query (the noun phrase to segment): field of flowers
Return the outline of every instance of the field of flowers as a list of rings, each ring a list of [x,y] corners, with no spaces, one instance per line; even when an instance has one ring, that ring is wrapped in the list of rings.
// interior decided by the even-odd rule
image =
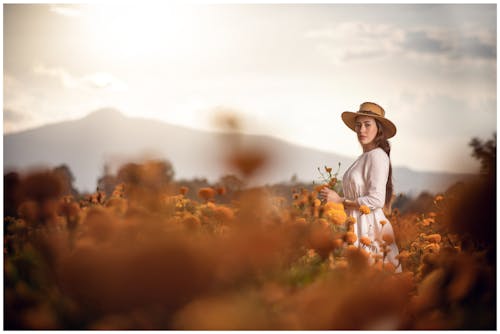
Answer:
[[[346,216],[342,206],[323,203],[317,199],[317,189],[297,188],[287,196],[279,195],[267,188],[254,188],[232,192],[222,187],[206,187],[193,189],[165,180],[160,163],[146,162],[121,171],[122,180],[109,195],[101,191],[79,198],[69,195],[64,183],[53,171],[39,171],[24,175],[13,173],[4,176],[4,329],[13,329],[376,329],[496,329],[496,268],[495,229],[495,205],[490,181],[436,196],[431,207],[424,213],[400,214],[397,209],[387,214],[394,228],[400,252],[399,260],[404,272],[394,274],[394,266],[382,263],[386,252],[375,257],[365,251],[371,240],[360,240],[360,248],[353,246],[356,237],[352,231],[355,219]]]

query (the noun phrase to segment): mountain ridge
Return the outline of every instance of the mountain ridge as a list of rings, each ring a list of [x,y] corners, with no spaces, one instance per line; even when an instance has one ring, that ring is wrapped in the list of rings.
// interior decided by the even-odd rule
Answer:
[[[168,160],[172,163],[176,179],[205,178],[213,182],[225,174],[234,173],[222,163],[224,156],[224,150],[231,141],[232,132],[213,132],[206,130],[199,130],[150,119],[129,117],[114,108],[100,108],[80,119],[48,124],[40,127],[4,135],[4,169],[21,169],[36,165],[54,166],[65,163],[75,175],[75,186],[81,191],[93,191],[102,172],[105,164],[117,163],[122,158],[122,163],[148,157]],[[269,184],[289,181],[294,174],[302,182],[319,181],[317,168],[328,164],[336,169],[337,163],[341,163],[340,177],[356,158],[310,148],[265,135],[239,134],[237,138],[247,147],[260,147],[269,153],[270,161],[253,180],[256,184]],[[396,193],[416,193],[426,190],[432,192],[441,192],[457,181],[472,175],[431,171],[416,171],[404,166],[393,166],[393,174]]]

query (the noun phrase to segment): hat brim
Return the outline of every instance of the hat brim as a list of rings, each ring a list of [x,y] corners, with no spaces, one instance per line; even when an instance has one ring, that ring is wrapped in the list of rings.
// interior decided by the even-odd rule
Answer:
[[[354,112],[346,111],[341,114],[342,121],[352,130],[355,131],[355,121],[356,117],[361,116],[367,116],[372,117],[376,119],[381,123],[384,128],[384,132],[388,139],[396,135],[397,130],[396,126],[391,121],[384,117],[376,115],[359,112]]]

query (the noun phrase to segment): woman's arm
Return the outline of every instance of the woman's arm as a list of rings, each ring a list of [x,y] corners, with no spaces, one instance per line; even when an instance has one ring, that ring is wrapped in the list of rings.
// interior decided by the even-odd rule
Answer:
[[[334,191],[328,188],[324,187],[320,192],[320,197],[325,200],[331,202],[337,203],[341,203],[346,207],[357,209],[359,208],[359,204],[355,201],[347,199],[344,197],[340,197],[337,192]]]
[[[342,198],[342,203],[346,208],[359,209],[360,206],[358,202],[344,198]]]
[[[381,208],[385,205],[386,183],[387,185],[390,159],[384,151],[378,149],[370,153],[366,161],[364,168],[365,179],[367,191],[366,195],[358,197],[355,201],[360,205],[365,205],[372,209]]]

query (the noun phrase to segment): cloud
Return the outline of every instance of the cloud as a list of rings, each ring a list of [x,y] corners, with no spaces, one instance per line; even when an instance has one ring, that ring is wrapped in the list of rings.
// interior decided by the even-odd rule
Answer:
[[[305,33],[305,38],[316,40],[319,51],[328,54],[333,60],[340,61],[347,61],[351,59],[365,58],[377,58],[384,57],[396,51],[398,43],[402,42],[405,32],[401,29],[388,24],[370,24],[362,22],[343,22],[336,25],[320,29],[310,30]]]
[[[108,89],[112,91],[125,91],[127,87],[124,83],[116,78],[112,75],[108,73],[102,72],[98,72],[92,74],[86,75],[82,77],[82,81],[93,87],[100,89]]]
[[[52,5],[50,7],[50,11],[56,14],[67,17],[77,17],[81,16],[82,13],[77,9],[73,6]]]
[[[483,43],[478,37],[471,37],[463,40],[463,42],[456,47],[454,55],[458,57],[471,58],[485,59],[490,60],[496,60],[496,45]]]
[[[472,26],[467,29],[461,28],[452,29],[444,28],[437,29],[433,28],[423,28],[412,30],[405,32],[405,37],[401,45],[403,51],[413,52],[419,54],[433,54],[437,56],[445,57],[449,60],[496,60],[496,41],[491,38],[492,31],[478,31]]]
[[[324,28],[307,31],[304,36],[317,42],[317,49],[331,57],[333,61],[343,62],[360,59],[366,60],[389,57],[422,59],[450,61],[496,61],[496,39],[494,30],[466,24],[460,27],[438,27],[428,26],[407,28],[391,24],[377,24],[351,21],[328,26]]]
[[[86,88],[111,91],[116,92],[124,91],[128,88],[125,83],[109,73],[103,72],[97,72],[81,76],[82,77],[75,77],[63,68],[50,68],[43,65],[38,65],[33,68],[34,73],[51,77],[53,77],[60,81],[65,88]]]
[[[50,68],[40,64],[34,67],[33,70],[35,74],[43,75],[53,77],[57,79],[62,83],[64,87],[71,88],[75,88],[78,84],[77,80],[64,69],[62,68]]]
[[[409,31],[405,33],[405,38],[401,45],[403,49],[410,50],[421,53],[437,53],[448,52],[452,49],[447,40],[442,40],[435,38],[430,37],[425,31]]]

